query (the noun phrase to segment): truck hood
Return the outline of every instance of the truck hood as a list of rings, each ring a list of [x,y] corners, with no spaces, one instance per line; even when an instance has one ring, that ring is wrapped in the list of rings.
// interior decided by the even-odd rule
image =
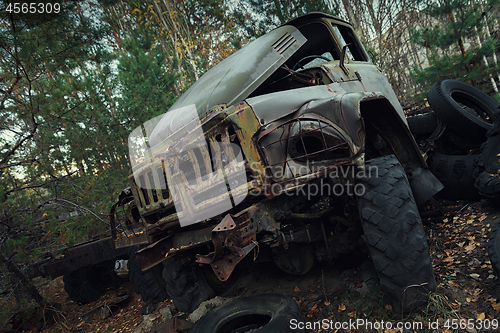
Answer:
[[[245,99],[296,52],[307,40],[298,29],[289,25],[285,25],[278,28],[250,43],[209,70],[182,95],[157,124],[150,136],[149,140],[152,145],[162,141],[191,120],[183,117],[181,121],[171,119],[173,111],[194,105],[199,117],[212,107],[221,104],[233,105]],[[193,118],[194,114],[190,113],[189,118]]]

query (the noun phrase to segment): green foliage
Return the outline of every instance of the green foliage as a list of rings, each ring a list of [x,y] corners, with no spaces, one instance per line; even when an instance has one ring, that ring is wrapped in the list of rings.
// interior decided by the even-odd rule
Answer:
[[[128,185],[129,166],[127,140],[131,131],[146,121],[165,112],[177,97],[173,87],[184,75],[185,57],[179,59],[160,43],[160,36],[166,37],[144,16],[131,14],[136,8],[151,16],[147,9],[152,6],[134,5],[119,1],[98,2],[93,0],[79,2],[62,1],[60,14],[23,16],[0,11],[0,138],[0,249],[5,255],[27,263],[36,261],[40,254],[65,248],[108,233],[107,216],[120,191]],[[210,8],[215,19],[222,16],[214,1]],[[196,1],[188,2],[194,12],[200,9]],[[112,16],[118,11],[127,13],[125,17]]]
[[[484,39],[484,30],[494,17],[494,13],[499,11],[500,0],[487,0],[481,8],[477,3],[473,6],[469,0],[448,0],[439,4],[433,3],[425,9],[425,13],[433,17],[436,22],[434,26],[412,30],[412,42],[427,50],[429,66],[423,69],[415,65],[411,72],[411,78],[423,88],[424,93],[438,80],[442,78],[452,78],[473,83],[488,76],[498,70],[495,64],[484,65],[483,58],[492,56],[498,47],[498,40],[491,37]],[[482,46],[475,45],[477,38],[482,39]]]
[[[16,251],[22,251],[27,246],[28,238],[27,236],[23,236],[19,239],[7,239],[6,243],[8,247]]]
[[[380,54],[376,51],[374,47],[370,47],[366,49],[368,54],[369,55],[371,60],[375,65],[379,66],[380,62]]]
[[[497,69],[493,66],[487,67],[481,64],[484,56],[490,56],[493,54],[495,47],[498,42],[494,38],[490,38],[480,47],[469,48],[465,54],[457,53],[447,56],[441,56],[436,52],[432,52],[428,59],[431,65],[423,69],[419,69],[415,66],[412,74],[416,83],[420,83],[425,85],[429,82],[433,83],[442,78],[447,77],[467,81],[481,79],[494,72]]]
[[[235,27],[233,16],[229,11],[224,2],[219,0],[184,0],[177,9],[188,19],[188,26],[193,44],[193,50],[197,57],[197,63],[200,70],[200,74],[225,58],[230,54],[241,47],[243,39],[240,32]]]
[[[180,73],[169,73],[167,66],[166,58],[168,55],[164,53],[160,45],[156,42],[152,31],[143,25],[137,25],[122,42],[123,49],[118,56],[118,77],[121,89],[120,88],[121,97],[119,101],[122,111],[127,114],[129,118],[133,115],[137,117],[131,127],[135,124],[137,126],[146,121],[166,112],[176,99],[175,95],[172,88]],[[176,66],[176,58],[173,63],[174,67]]]
[[[105,220],[112,201],[110,195],[115,187],[125,188],[128,171],[127,149],[125,144],[129,129],[125,126],[127,119],[122,119],[114,99],[118,83],[114,74],[113,55],[107,41],[112,32],[109,25],[100,20],[105,10],[99,3],[89,0],[84,2],[62,1],[60,14],[15,14],[0,10],[0,137],[4,143],[0,146],[0,250],[9,259],[14,252],[16,261],[30,263],[39,259],[40,254],[57,249],[61,243],[79,243],[93,236],[108,232]],[[110,178],[102,179],[103,173]]]
[[[6,305],[2,305],[0,308],[0,324],[2,324],[2,326],[9,320],[11,316],[11,312],[8,306]]]

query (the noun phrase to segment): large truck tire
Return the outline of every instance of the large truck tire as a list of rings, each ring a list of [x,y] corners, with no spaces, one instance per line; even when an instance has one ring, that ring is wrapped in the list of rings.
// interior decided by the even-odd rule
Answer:
[[[163,267],[161,264],[153,267],[145,271],[142,271],[137,261],[135,254],[140,248],[140,246],[136,246],[131,249],[127,266],[129,271],[129,280],[134,284],[134,291],[140,294],[144,302],[162,302],[168,298],[168,294],[166,290],[166,284],[162,276]]]
[[[235,300],[219,307],[208,313],[195,323],[189,333],[211,333],[234,332],[276,333],[306,332],[304,328],[300,329],[299,323],[303,324],[301,312],[297,302],[292,298],[287,296],[275,294],[263,294]]]
[[[481,155],[478,163],[482,171],[486,171],[492,174],[498,173],[500,169],[500,134],[497,135],[489,136],[486,141],[481,148]]]
[[[430,170],[441,182],[446,187],[437,194],[442,198],[450,200],[472,200],[474,201],[482,199],[478,190],[475,186],[475,170],[480,157],[480,155],[446,155],[438,153],[434,153],[427,161]]]
[[[492,198],[499,199],[500,197],[500,173],[492,174],[486,171],[482,171],[477,177],[476,180],[475,185],[481,195],[488,198]]]
[[[364,185],[364,193],[358,196],[358,207],[369,252],[380,281],[381,288],[391,297],[394,310],[401,313],[407,313],[422,305],[426,304],[429,291],[433,291],[436,284],[424,228],[407,177],[403,168],[395,156],[390,155],[373,159],[366,162],[365,173],[358,175],[357,183]]]
[[[120,278],[116,274],[114,270],[115,263],[114,260],[92,266],[79,269],[79,270],[63,275],[64,288],[70,299],[80,304],[87,304],[98,300],[107,290],[117,286],[120,282]]]
[[[500,277],[500,224],[498,224],[492,231],[489,237],[488,244],[488,253],[491,264],[497,277]]]
[[[407,118],[408,126],[413,136],[417,137],[426,136],[430,136],[436,129],[438,125],[438,118],[434,112],[428,112],[430,113],[421,114]]]
[[[500,104],[488,95],[476,88],[463,82],[451,79],[442,79],[435,83],[428,93],[427,97],[430,105],[436,114],[445,121],[448,126],[472,143],[479,144],[486,141],[486,133],[493,128],[493,118],[500,110],[499,108]]]

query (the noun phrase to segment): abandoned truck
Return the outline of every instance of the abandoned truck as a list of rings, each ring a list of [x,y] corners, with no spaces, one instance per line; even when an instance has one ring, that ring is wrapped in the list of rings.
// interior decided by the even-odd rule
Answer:
[[[397,311],[407,312],[426,302],[427,293],[435,288],[435,280],[425,234],[417,208],[444,187],[430,171],[409,130],[400,104],[386,77],[371,61],[351,26],[340,19],[321,13],[312,13],[294,19],[252,42],[211,69],[192,85],[164,115],[152,120],[132,133],[129,142],[133,172],[129,177],[130,187],[122,192],[110,215],[113,249],[121,253],[128,248],[130,277],[145,300],[161,300],[169,296],[180,311],[193,311],[202,301],[223,292],[233,284],[240,262],[270,260],[289,274],[305,274],[317,260],[332,260],[359,247],[366,248],[377,271],[382,289],[389,295]]]

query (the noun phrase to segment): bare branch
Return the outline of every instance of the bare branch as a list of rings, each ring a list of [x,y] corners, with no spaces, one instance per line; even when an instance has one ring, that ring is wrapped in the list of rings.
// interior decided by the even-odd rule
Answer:
[[[80,209],[84,210],[90,213],[100,220],[101,222],[105,222],[105,221],[89,209],[87,208],[72,202],[64,199],[57,198],[53,201],[61,201],[72,205],[79,208]]]
[[[4,157],[0,160],[0,165],[5,164],[16,151],[21,145],[29,139],[31,139],[35,134],[37,129],[37,125],[38,124],[34,123],[34,127],[30,133],[25,137],[17,142],[15,146],[10,149],[10,151],[6,153]]]

